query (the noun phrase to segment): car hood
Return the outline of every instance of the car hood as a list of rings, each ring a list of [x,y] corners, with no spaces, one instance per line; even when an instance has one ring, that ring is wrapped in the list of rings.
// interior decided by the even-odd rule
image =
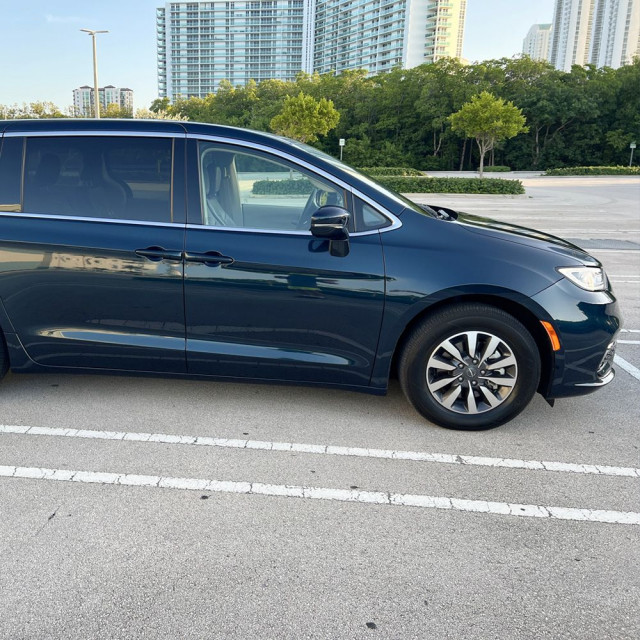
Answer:
[[[456,223],[471,232],[490,236],[507,241],[557,253],[576,259],[586,265],[600,266],[600,262],[577,246],[563,239],[541,231],[492,219],[456,211]]]

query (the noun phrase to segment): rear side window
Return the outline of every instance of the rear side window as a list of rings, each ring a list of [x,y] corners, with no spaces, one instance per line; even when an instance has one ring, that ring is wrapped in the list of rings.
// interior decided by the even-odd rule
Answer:
[[[23,138],[0,138],[0,212],[21,212],[20,181],[22,168],[22,164],[24,140]]]
[[[27,138],[26,146],[23,212],[91,218],[121,219],[158,222],[172,222],[171,198],[173,141],[166,138],[104,137],[63,136],[59,137]]]

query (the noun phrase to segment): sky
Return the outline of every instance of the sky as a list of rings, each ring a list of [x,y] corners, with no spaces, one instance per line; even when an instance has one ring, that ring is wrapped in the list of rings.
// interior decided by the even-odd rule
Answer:
[[[72,105],[72,89],[85,85],[93,85],[92,38],[79,29],[107,29],[110,33],[98,35],[99,86],[112,85],[134,90],[134,108],[148,107],[157,96],[155,9],[165,3],[156,0],[18,0],[0,0],[0,41],[3,45],[0,60],[0,105],[8,105],[50,100],[62,109]],[[468,0],[463,56],[472,62],[493,58],[508,57],[521,52],[523,40],[532,24],[552,21],[554,0]]]

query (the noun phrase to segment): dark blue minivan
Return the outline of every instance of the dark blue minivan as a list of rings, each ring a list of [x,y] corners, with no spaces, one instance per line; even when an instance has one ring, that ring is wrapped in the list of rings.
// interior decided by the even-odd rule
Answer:
[[[100,120],[0,121],[0,372],[119,371],[328,385],[382,394],[395,372],[409,401],[429,420],[450,428],[479,429],[500,425],[522,411],[537,390],[548,400],[590,392],[612,381],[615,340],[622,319],[601,263],[578,248],[550,235],[436,207],[418,206],[325,154],[284,138],[236,128],[170,121]]]

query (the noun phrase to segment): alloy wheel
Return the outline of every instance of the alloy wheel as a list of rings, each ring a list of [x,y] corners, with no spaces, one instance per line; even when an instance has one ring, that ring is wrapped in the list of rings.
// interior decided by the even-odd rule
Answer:
[[[518,365],[512,349],[505,341],[491,333],[480,331],[466,331],[445,339],[436,347],[429,358],[426,369],[426,380],[429,391],[435,400],[446,409],[463,414],[479,414],[495,409],[505,402],[513,390],[518,378]]]

